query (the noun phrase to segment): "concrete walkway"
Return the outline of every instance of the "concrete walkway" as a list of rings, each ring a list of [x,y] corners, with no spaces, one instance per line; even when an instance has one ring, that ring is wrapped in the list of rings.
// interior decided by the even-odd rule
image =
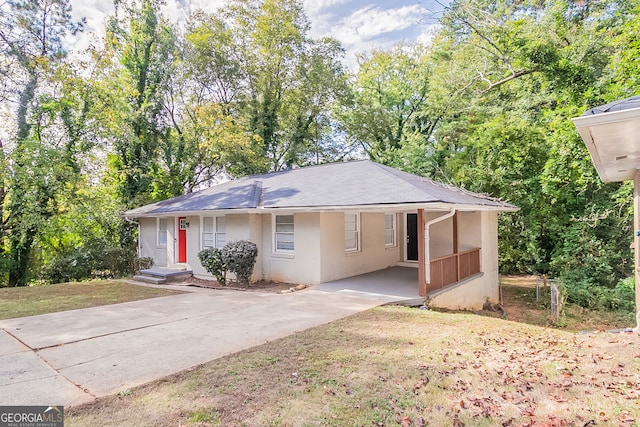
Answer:
[[[113,394],[220,357],[369,309],[385,302],[385,298],[310,290],[287,294],[228,291],[180,287],[190,293],[125,303],[0,321],[0,405],[60,405],[71,406],[93,401],[97,397]]]

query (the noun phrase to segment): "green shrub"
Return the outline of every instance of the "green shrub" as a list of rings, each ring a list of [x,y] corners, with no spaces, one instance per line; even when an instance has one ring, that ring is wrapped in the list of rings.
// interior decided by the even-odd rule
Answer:
[[[635,312],[636,308],[635,303],[635,282],[634,277],[629,277],[619,281],[614,289],[615,302],[618,306],[620,310]]]
[[[134,272],[139,272],[139,271],[151,268],[154,264],[154,262],[153,258],[149,257],[139,257],[134,259]]]
[[[249,241],[241,240],[227,243],[222,249],[214,248],[208,248],[203,250],[198,253],[198,257],[203,267],[211,274],[215,276],[219,283],[226,284],[226,275],[227,271],[233,272],[236,276],[238,282],[248,285],[254,268],[258,253],[257,245]]]
[[[253,271],[258,254],[258,249],[256,244],[252,242],[244,240],[240,240],[227,243],[222,250],[222,255],[227,265],[227,269],[235,274],[238,281],[241,283],[248,285]]]
[[[225,285],[226,283],[226,279],[227,265],[223,251],[217,248],[206,248],[198,253],[198,257],[203,267],[211,274],[215,277],[220,284]]]
[[[44,266],[42,270],[42,278],[50,283],[57,283],[75,281],[96,278],[109,278],[125,276],[134,273],[135,253],[129,250],[118,247],[103,247],[96,244],[91,246],[76,248],[69,253],[64,253],[57,256]]]
[[[596,310],[635,311],[635,287],[634,278],[630,277],[619,281],[614,288],[599,285],[592,279],[582,277],[578,279],[577,275],[568,274],[562,280],[563,287],[567,297],[567,302],[576,304],[585,308]]]
[[[42,278],[50,283],[58,283],[76,281],[91,277],[91,273],[93,269],[94,260],[91,251],[84,248],[78,248],[69,254],[62,254],[56,257],[49,263],[43,267]]]
[[[120,277],[134,273],[134,259],[136,258],[136,254],[119,247],[107,247],[94,252],[95,256],[100,257],[95,260],[94,266],[95,270],[92,272],[92,276],[97,277],[103,277],[107,278]]]

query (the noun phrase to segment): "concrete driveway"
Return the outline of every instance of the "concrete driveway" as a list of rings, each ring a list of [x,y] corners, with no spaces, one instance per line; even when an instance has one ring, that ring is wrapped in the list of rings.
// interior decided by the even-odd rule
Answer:
[[[113,394],[220,357],[366,310],[384,303],[385,299],[326,292],[311,289],[289,294],[230,291],[179,287],[189,293],[132,302],[0,321],[0,405],[60,405],[71,406],[93,401],[97,397]]]

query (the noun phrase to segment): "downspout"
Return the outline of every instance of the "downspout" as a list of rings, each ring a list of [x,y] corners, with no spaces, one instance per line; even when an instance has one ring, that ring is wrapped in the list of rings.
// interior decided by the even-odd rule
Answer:
[[[429,248],[430,244],[430,226],[434,224],[442,221],[452,217],[456,214],[457,210],[455,208],[451,208],[449,212],[441,216],[435,218],[425,223],[424,245],[425,255],[425,278],[428,284],[430,281],[430,252]]]
[[[140,247],[140,223],[135,221],[131,219],[127,216],[125,214],[124,219],[124,220],[128,222],[136,225],[138,233],[137,244],[137,256],[140,257],[141,248]]]

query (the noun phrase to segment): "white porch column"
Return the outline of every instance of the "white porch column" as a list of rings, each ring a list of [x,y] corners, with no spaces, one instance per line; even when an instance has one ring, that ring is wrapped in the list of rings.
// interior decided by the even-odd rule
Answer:
[[[418,265],[419,287],[419,296],[426,296],[427,292],[427,283],[430,279],[428,276],[428,271],[427,267],[429,262],[428,257],[428,241],[425,232],[425,226],[424,209],[418,209],[417,217],[418,245]]]
[[[176,260],[177,238],[177,234],[176,217],[167,217],[167,246],[166,244],[167,259],[166,266],[171,267],[175,266],[177,259]]]

